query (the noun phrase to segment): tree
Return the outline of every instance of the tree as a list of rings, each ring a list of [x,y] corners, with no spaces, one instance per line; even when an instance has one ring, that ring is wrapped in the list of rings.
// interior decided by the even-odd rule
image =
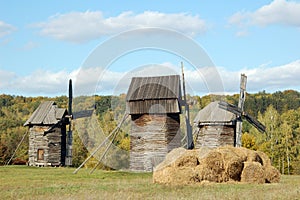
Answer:
[[[290,169],[291,153],[291,149],[293,141],[291,140],[293,139],[292,132],[292,128],[285,120],[280,126],[279,130],[280,135],[280,139],[278,144],[279,148],[278,148],[279,150],[281,159],[278,159],[282,161],[281,170],[283,175],[285,172],[285,160],[286,158],[287,166],[287,174],[290,174]]]
[[[255,136],[246,132],[246,133],[243,134],[241,140],[242,138],[242,146],[249,149],[256,150],[257,150],[256,141],[256,140]]]

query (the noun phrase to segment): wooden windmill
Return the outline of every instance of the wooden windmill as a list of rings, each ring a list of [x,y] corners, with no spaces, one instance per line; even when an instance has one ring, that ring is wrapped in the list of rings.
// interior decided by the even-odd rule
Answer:
[[[69,90],[68,109],[58,108],[57,104],[53,101],[46,101],[41,103],[24,125],[29,127],[29,165],[34,166],[72,166],[72,120],[85,117],[89,117],[93,114],[93,110],[86,110],[73,113],[72,108],[73,97],[72,90],[72,80],[69,80]],[[25,134],[22,140],[18,146],[18,148],[24,139]],[[67,125],[69,125],[69,128],[67,132]]]
[[[228,103],[223,101],[216,101],[212,102],[202,109],[198,113],[194,121],[196,127],[194,134],[195,144],[195,148],[199,148],[203,146],[211,147],[215,147],[229,145],[240,147],[241,145],[242,123],[243,117],[248,121],[260,131],[264,133],[265,127],[259,121],[254,118],[244,111],[244,105],[246,94],[246,83],[247,77],[242,73],[241,78],[240,91],[239,102],[237,106]]]
[[[247,77],[245,74],[241,74],[240,89],[240,93],[238,105],[239,106],[233,105],[223,101],[219,102],[219,107],[232,113],[236,115],[236,131],[235,142],[235,146],[240,147],[241,145],[242,125],[242,119],[244,118],[251,124],[261,132],[265,132],[265,126],[253,117],[248,114],[248,113],[244,111],[244,104],[246,96],[246,87]]]

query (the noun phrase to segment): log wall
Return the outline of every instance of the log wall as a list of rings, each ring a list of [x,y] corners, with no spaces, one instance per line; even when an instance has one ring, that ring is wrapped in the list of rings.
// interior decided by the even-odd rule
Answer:
[[[130,146],[130,170],[135,171],[152,171],[154,167],[158,164],[164,159],[166,154],[173,149],[180,146],[181,138],[179,130],[180,130],[180,125],[179,114],[174,114],[162,115],[156,114],[151,115],[147,114],[141,115],[131,115],[132,122],[131,123]]]
[[[205,126],[200,126],[197,137],[196,141],[195,148],[199,148],[203,146],[211,147],[213,148],[227,145],[234,146],[235,136],[235,126],[223,125],[203,125]]]
[[[51,127],[47,126],[34,126],[30,127],[29,144],[29,166],[60,166],[65,164],[66,144],[66,135],[65,128],[55,128],[49,133],[44,133]],[[39,149],[43,151],[43,159],[38,159],[38,153]]]

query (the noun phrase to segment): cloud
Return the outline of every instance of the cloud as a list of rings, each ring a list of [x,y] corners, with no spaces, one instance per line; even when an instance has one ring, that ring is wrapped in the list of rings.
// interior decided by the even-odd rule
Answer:
[[[75,95],[110,94],[116,95],[127,92],[131,78],[135,76],[145,76],[172,75],[181,73],[179,67],[170,63],[164,63],[157,65],[148,65],[125,72],[120,72],[108,69],[104,70],[102,67],[77,69],[70,72],[64,70],[55,72],[44,70],[38,70],[24,77],[19,76],[12,72],[0,70],[0,90],[5,93],[22,95],[27,96],[36,96],[43,95],[48,96],[67,95],[68,83],[69,78],[73,78]],[[300,60],[298,60],[287,64],[279,66],[267,67],[264,65],[251,69],[242,69],[238,71],[231,71],[224,67],[216,67],[219,73],[223,83],[224,89],[224,93],[239,93],[239,81],[241,73],[245,73],[248,77],[247,84],[247,91],[252,93],[264,90],[268,92],[282,91],[288,89],[300,90],[300,82],[298,76],[300,73]],[[198,69],[185,69],[185,77],[187,88],[187,92],[193,95],[202,95],[211,93],[208,89],[206,84],[207,80],[215,78],[210,76],[212,68],[207,67]]]
[[[32,26],[39,28],[42,35],[51,37],[60,40],[77,43],[80,43],[99,38],[105,36],[119,33],[123,31],[148,27],[155,27],[171,29],[193,36],[201,34],[205,32],[207,28],[205,21],[197,15],[191,15],[184,13],[176,13],[170,14],[152,11],[148,11],[138,14],[131,12],[124,12],[114,17],[107,17],[106,19],[100,11],[88,11],[84,12],[73,12],[51,16],[47,21],[35,24]]]
[[[34,95],[33,96],[45,95],[49,96],[66,94],[69,74],[65,71],[53,72],[45,70],[38,70],[26,76],[20,76],[13,72],[2,70],[0,70],[0,91],[10,94],[14,94],[28,96]],[[62,87],[65,85],[67,87]]]
[[[0,91],[2,88],[2,90],[10,86],[13,81],[11,80],[13,80],[18,76],[13,72],[8,71],[4,70],[1,70],[0,68]]]
[[[283,65],[279,66],[267,67],[261,67],[250,69],[242,69],[238,71],[229,71],[225,68],[218,68],[219,73],[221,74],[226,92],[239,92],[239,82],[240,74],[243,73],[247,75],[247,91],[251,92],[255,92],[265,90],[270,92],[274,92],[280,90],[292,89],[299,90],[300,88],[300,82],[297,74],[300,74],[300,60],[299,60]]]
[[[275,0],[267,5],[265,5],[258,9],[253,12],[247,11],[241,11],[236,13],[230,17],[228,21],[230,25],[235,25],[243,29],[250,26],[266,26],[275,24],[276,25],[282,25],[296,27],[300,27],[300,2],[281,0]]]
[[[265,68],[258,68],[250,70],[246,70],[245,74],[246,73],[247,73],[249,78],[249,84],[253,85],[250,87],[252,91],[263,90],[269,90],[273,91],[287,89],[292,88],[300,90],[300,84],[299,77],[296,76],[300,73],[300,60],[296,61],[292,62],[285,65],[273,67]]]
[[[27,51],[31,50],[38,47],[40,45],[38,43],[31,41],[29,41],[21,47],[20,50]]]
[[[13,26],[2,21],[0,21],[0,38],[12,33],[12,32],[16,31],[16,28]]]

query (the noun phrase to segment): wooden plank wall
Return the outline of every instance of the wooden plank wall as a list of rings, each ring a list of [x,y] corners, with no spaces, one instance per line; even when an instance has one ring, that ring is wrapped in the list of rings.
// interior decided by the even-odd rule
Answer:
[[[56,128],[50,133],[44,134],[45,131],[49,129],[49,126],[34,126],[30,128],[29,143],[29,165],[32,166],[56,166],[63,165],[62,158],[65,151],[65,147],[63,150],[64,152],[62,152],[62,144],[63,137],[65,141],[65,134],[63,135],[60,128]],[[44,160],[38,160],[38,149],[43,149],[44,151]]]
[[[138,101],[132,101],[126,102],[127,108],[131,115],[132,114],[141,114],[148,113],[151,109],[152,108],[153,110],[153,105],[160,105],[155,107],[155,112],[152,113],[158,113],[162,114],[169,113],[180,113],[181,111],[180,105],[179,104],[178,99],[146,99],[148,100]]]
[[[235,134],[235,126],[221,125],[203,125],[205,126],[200,126],[197,137],[195,147],[196,149],[201,147],[204,146],[215,148],[216,147],[228,145],[234,146]]]
[[[158,115],[153,115],[146,114],[142,115],[132,115],[131,129],[130,140],[130,170],[135,171],[152,171],[154,167],[162,161],[167,153],[174,148],[180,146],[180,133],[177,134],[179,127],[179,121],[175,120],[180,117],[175,115],[176,116]]]

